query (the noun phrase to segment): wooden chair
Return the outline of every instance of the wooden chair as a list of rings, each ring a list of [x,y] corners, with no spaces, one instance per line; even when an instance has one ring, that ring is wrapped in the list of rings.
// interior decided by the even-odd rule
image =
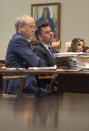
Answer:
[[[52,92],[52,88],[55,80],[56,79],[55,76],[47,75],[49,76],[39,76],[38,79],[41,80],[47,79],[50,80],[49,86],[48,87],[48,91],[51,92]]]
[[[22,82],[18,91],[17,97],[21,97],[22,93],[22,89],[23,89],[26,81],[26,77],[24,76],[3,76],[4,81],[5,80],[16,79],[22,79]],[[38,79],[41,80],[47,79],[50,80],[49,86],[48,87],[48,91],[51,92],[52,92],[52,88],[55,80],[56,79],[55,76],[48,75],[46,76],[39,76]],[[3,66],[5,67],[5,60],[0,60],[0,67],[4,67]]]
[[[27,80],[26,76],[16,75],[18,76],[14,75],[12,76],[3,76],[3,80],[7,80],[18,79],[22,79],[19,89],[18,88],[17,98],[21,98],[22,96],[22,89],[23,89],[26,82],[26,78]]]
[[[0,60],[0,67],[5,67],[5,60]]]
[[[7,80],[18,79],[22,79],[19,89],[18,88],[17,98],[21,98],[22,96],[22,89],[23,89],[26,82],[26,76],[22,76],[18,74],[19,75],[6,76],[5,77],[3,73],[2,78],[3,80]],[[5,67],[5,60],[0,60],[0,67]],[[7,95],[9,94],[2,94],[6,96]],[[2,90],[2,89],[1,88],[1,90]]]

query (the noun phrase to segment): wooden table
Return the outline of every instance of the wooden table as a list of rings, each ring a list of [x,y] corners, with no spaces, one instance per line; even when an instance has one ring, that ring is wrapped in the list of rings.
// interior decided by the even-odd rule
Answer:
[[[88,84],[89,86],[88,82],[89,72],[83,71],[79,71],[67,69],[63,69],[51,70],[42,69],[36,70],[30,69],[14,68],[0,68],[0,85],[2,88],[2,74],[5,73],[17,73],[17,74],[21,73],[36,74],[58,74],[58,88],[60,91],[60,87],[62,92],[66,91],[70,92],[74,91],[72,92],[84,92],[88,93],[87,92],[89,93]],[[85,85],[81,85],[82,82],[82,84],[85,83]],[[84,83],[83,81],[84,79]],[[81,84],[78,84],[79,83]]]
[[[64,93],[62,100],[60,98],[52,97],[48,97],[41,99],[33,98],[27,97],[29,98],[24,97],[21,101],[17,101],[13,99],[9,98],[10,99],[2,98],[0,96],[0,131],[89,131],[89,96],[88,94],[70,93]]]

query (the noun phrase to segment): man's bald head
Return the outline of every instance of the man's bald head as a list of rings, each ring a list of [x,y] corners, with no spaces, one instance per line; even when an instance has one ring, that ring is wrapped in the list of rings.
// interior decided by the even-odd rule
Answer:
[[[33,18],[28,15],[24,15],[19,17],[16,19],[15,25],[16,31],[17,32],[27,39],[31,40],[34,36],[35,30],[35,23],[34,18]]]
[[[58,52],[60,52],[61,47],[61,43],[60,40],[55,40],[57,41],[53,41],[51,45],[52,49],[53,48]]]
[[[27,15],[24,15],[20,16],[16,19],[15,23],[15,27],[16,31],[18,31],[18,27],[20,23],[21,24],[24,26],[30,22],[34,21],[34,20],[31,16]]]

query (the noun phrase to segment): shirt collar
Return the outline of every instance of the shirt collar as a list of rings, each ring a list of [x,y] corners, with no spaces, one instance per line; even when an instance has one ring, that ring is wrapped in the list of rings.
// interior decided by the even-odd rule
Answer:
[[[49,50],[49,46],[51,46],[43,43],[42,43],[45,47],[48,51]]]

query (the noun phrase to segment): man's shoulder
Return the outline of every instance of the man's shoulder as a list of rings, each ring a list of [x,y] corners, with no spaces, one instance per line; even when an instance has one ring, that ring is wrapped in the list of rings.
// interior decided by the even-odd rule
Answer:
[[[24,40],[26,44],[27,40],[21,35],[17,33],[13,35],[9,43],[16,43],[17,41],[21,41],[19,42],[24,43]]]
[[[45,47],[41,44],[37,45],[33,50],[33,52],[37,53],[42,54],[42,55],[47,53]]]
[[[40,43],[33,49],[36,50],[44,50],[45,47],[44,47],[42,43]]]
[[[16,48],[14,47],[20,45],[18,46],[22,45],[21,46],[23,45],[26,46],[27,45],[28,46],[29,45],[27,40],[22,36],[19,34],[15,34],[15,36],[14,34],[9,42],[8,47],[9,48]]]
[[[21,35],[18,33],[17,33],[13,35],[12,38],[12,39],[16,40],[20,39],[24,39],[25,41],[25,38]]]

